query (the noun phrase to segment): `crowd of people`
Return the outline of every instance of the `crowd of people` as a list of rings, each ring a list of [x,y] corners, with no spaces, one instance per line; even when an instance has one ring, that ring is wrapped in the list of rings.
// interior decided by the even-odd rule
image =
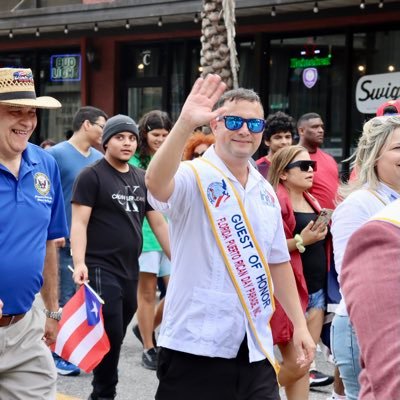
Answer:
[[[32,72],[28,69],[0,68],[0,241],[2,260],[0,287],[0,393],[8,399],[55,399],[56,375],[79,375],[80,369],[47,349],[55,341],[63,307],[85,281],[106,301],[103,307],[104,326],[111,348],[93,372],[91,400],[110,400],[116,398],[121,345],[135,312],[138,323],[133,326],[133,333],[143,344],[142,366],[158,372],[157,400],[279,400],[279,385],[284,388],[288,400],[308,400],[310,387],[334,383],[330,400],[395,400],[400,398],[399,297],[395,295],[399,286],[400,184],[400,101],[388,101],[377,110],[377,116],[366,122],[354,154],[350,181],[340,183],[336,160],[322,149],[325,130],[321,115],[311,112],[296,119],[280,111],[265,117],[261,100],[254,91],[243,88],[228,90],[217,74],[196,80],[174,125],[164,111],[152,110],[141,117],[138,124],[128,115],[109,116],[97,107],[83,106],[75,114],[69,139],[57,144],[49,140],[37,147],[28,141],[37,124],[36,108],[56,109],[62,106],[54,97],[36,97]],[[323,342],[331,350],[335,366],[334,378],[320,373],[314,361],[316,346]],[[163,285],[167,295],[157,303],[157,288]],[[265,154],[255,162],[251,159],[257,151]]]

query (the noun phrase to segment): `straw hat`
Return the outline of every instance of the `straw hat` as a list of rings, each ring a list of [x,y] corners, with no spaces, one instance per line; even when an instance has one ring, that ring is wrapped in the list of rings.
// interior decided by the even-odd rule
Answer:
[[[31,69],[17,68],[0,68],[0,104],[31,107],[50,109],[61,108],[61,103],[53,97],[46,96],[36,97],[33,77]]]

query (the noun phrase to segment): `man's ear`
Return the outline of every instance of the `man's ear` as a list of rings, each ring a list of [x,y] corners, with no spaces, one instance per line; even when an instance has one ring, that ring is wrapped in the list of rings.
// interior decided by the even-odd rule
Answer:
[[[211,131],[214,135],[214,132],[216,129],[218,121],[217,122],[216,118],[213,118],[209,123],[211,130]]]
[[[302,136],[304,132],[304,128],[302,127],[298,127],[297,132],[299,136]]]
[[[92,125],[90,121],[89,120],[85,120],[82,124],[83,128],[86,130],[90,129],[90,128]]]

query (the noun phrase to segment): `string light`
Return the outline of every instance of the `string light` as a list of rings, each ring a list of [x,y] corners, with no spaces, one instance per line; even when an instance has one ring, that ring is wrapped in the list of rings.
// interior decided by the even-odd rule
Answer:
[[[364,10],[365,8],[365,0],[361,0],[360,5],[360,9]]]
[[[158,20],[157,26],[158,25],[160,27],[162,27],[163,23],[162,17],[160,16]]]
[[[194,16],[194,20],[193,18],[194,23],[196,23],[196,25],[199,21],[199,16],[197,12],[196,12]]]
[[[314,5],[313,10],[314,13],[318,13],[319,11],[318,4],[317,0]]]
[[[11,28],[9,31],[9,38],[12,39],[13,39],[13,35],[14,37],[13,32]]]
[[[69,32],[68,25],[65,25],[64,30],[64,34],[66,34],[66,36]]]
[[[276,15],[276,7],[274,6],[272,6],[271,13],[270,13],[272,17],[275,17]]]
[[[125,25],[125,27],[128,31],[130,28],[130,23],[128,19],[127,18]]]
[[[40,32],[39,28],[37,28],[35,34],[36,37],[40,37]]]
[[[94,26],[93,30],[94,28],[94,32],[98,32],[99,29],[98,24],[99,23],[95,22]]]

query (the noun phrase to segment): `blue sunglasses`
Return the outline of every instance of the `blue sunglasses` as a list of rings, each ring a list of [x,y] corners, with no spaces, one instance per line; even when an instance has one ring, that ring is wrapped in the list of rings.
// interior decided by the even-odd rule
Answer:
[[[221,116],[216,118],[219,121],[223,119],[225,124],[225,126],[228,130],[235,131],[240,129],[246,121],[248,130],[252,133],[256,134],[262,132],[265,127],[265,120],[261,119],[253,118],[247,119],[237,116]]]

